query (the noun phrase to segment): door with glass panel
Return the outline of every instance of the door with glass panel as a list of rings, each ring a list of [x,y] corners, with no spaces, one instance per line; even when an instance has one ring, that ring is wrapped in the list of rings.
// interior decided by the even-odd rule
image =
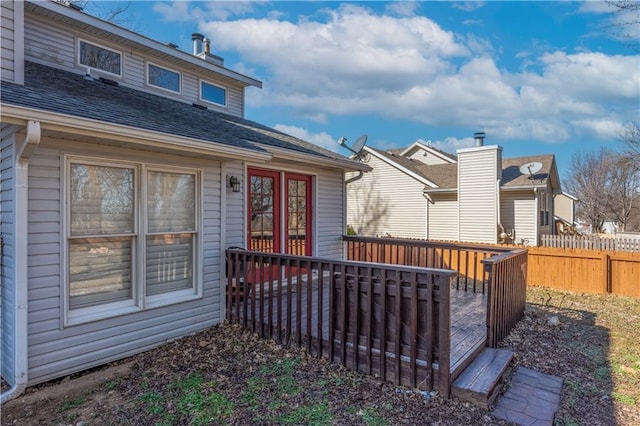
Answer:
[[[305,256],[311,256],[312,240],[311,176],[306,175],[249,168],[248,172],[249,182],[247,203],[248,207],[247,241],[249,250]],[[249,279],[264,281],[270,277],[276,277],[277,269],[267,270],[255,267],[254,273]],[[285,274],[295,273],[297,271],[288,270]]]
[[[248,221],[247,228],[247,242],[249,250],[271,253],[281,253],[280,203],[280,173],[272,171],[256,169],[248,169],[249,186],[247,190]],[[248,282],[252,283],[269,281],[277,276],[277,267],[271,268],[263,268],[256,264],[256,267],[249,267],[246,273]]]
[[[287,193],[285,219],[285,240],[286,242],[285,253],[294,255],[305,256],[310,256],[312,248],[311,220],[312,216],[311,201],[311,176],[298,174],[286,173],[285,178],[286,183],[285,186]]]

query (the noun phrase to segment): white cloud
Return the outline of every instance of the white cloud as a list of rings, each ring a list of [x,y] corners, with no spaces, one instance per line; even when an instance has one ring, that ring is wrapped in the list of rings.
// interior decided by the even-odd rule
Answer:
[[[199,21],[207,19],[214,19],[225,20],[235,16],[243,16],[253,12],[255,2],[249,1],[218,1],[192,2],[185,0],[179,0],[168,3],[155,3],[152,8],[156,12],[162,15],[163,19],[170,22],[191,21]]]
[[[581,3],[578,12],[581,13],[589,13],[598,14],[611,13],[614,9],[608,4],[604,1],[594,0],[589,0]]]
[[[462,2],[454,2],[452,6],[457,9],[462,10],[467,12],[471,12],[483,7],[487,3],[484,1],[466,1]]]
[[[466,148],[470,147],[475,146],[475,140],[471,137],[467,137],[460,139],[453,137],[447,137],[447,138],[433,142],[425,142],[421,139],[420,141],[426,144],[428,144],[440,150],[448,153],[455,154],[458,149]]]
[[[311,133],[306,129],[300,127],[281,124],[276,124],[273,128],[279,131],[315,144],[338,153],[340,146],[336,140],[330,135],[325,132],[315,133]]]
[[[297,116],[320,123],[328,123],[333,115],[366,115],[406,120],[428,124],[482,129],[497,139],[521,139],[533,137],[542,141],[564,141],[589,130],[602,138],[610,133],[605,123],[614,123],[633,118],[638,112],[640,69],[640,56],[607,55],[602,53],[551,51],[544,42],[536,41],[530,50],[517,53],[524,70],[507,70],[498,66],[494,58],[496,51],[488,40],[475,34],[459,35],[444,29],[428,17],[379,15],[359,4],[348,4],[291,22],[270,18],[261,19],[213,20],[200,23],[199,29],[216,41],[216,52],[232,51],[240,55],[242,71],[247,63],[264,75],[264,89],[248,92],[247,102],[249,106],[290,108]],[[195,10],[177,6],[176,16]],[[325,134],[323,144],[336,144],[330,136]],[[211,14],[209,9],[197,13]]]
[[[394,1],[386,6],[385,10],[389,13],[398,16],[402,16],[406,17],[415,15],[420,6],[419,1]]]

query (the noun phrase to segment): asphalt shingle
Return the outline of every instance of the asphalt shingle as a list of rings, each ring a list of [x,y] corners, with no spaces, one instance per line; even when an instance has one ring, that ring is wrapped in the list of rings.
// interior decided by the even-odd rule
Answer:
[[[122,86],[113,86],[98,80],[85,79],[82,75],[30,62],[25,62],[25,85],[17,85],[2,80],[0,100],[3,104],[19,106],[148,130],[263,152],[257,143],[307,154],[327,159],[348,160],[348,158],[305,141],[252,121],[216,111],[200,109],[189,104]]]

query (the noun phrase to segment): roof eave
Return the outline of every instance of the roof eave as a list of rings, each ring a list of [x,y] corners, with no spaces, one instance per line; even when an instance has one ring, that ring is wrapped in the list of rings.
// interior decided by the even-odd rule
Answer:
[[[268,161],[272,159],[272,155],[257,146],[255,150],[204,140],[190,138],[128,126],[116,124],[41,110],[2,103],[2,122],[24,125],[30,120],[39,121],[42,129],[47,130],[66,132],[80,135],[93,136],[145,146],[169,148],[176,151],[196,153],[205,153],[223,158],[256,161]]]
[[[277,147],[248,140],[248,142],[252,143],[271,154],[274,159],[280,159],[324,166],[341,169],[345,171],[363,171],[367,172],[372,171],[372,168],[366,164],[346,158],[340,159],[325,157],[319,154],[306,153],[284,148]]]
[[[404,173],[424,184],[431,187],[436,188],[437,186],[435,183],[404,167],[398,163],[379,153],[375,149],[365,146],[364,149],[365,150],[372,155]]]
[[[196,57],[186,52],[181,51],[146,37],[122,27],[116,25],[92,16],[64,5],[51,1],[28,1],[31,3],[50,12],[59,14],[68,18],[129,40],[144,47],[155,50],[162,53],[176,57],[193,65],[207,69],[243,83],[247,86],[254,86],[262,89],[262,82],[258,80],[231,70],[222,66],[207,62],[204,59]]]

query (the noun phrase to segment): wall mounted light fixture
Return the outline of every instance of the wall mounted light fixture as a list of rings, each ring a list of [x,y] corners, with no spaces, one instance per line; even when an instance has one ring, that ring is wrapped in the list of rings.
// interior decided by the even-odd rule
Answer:
[[[228,185],[232,190],[232,192],[236,193],[240,192],[240,189],[241,183],[240,179],[236,176],[230,175],[232,176],[228,176]]]

